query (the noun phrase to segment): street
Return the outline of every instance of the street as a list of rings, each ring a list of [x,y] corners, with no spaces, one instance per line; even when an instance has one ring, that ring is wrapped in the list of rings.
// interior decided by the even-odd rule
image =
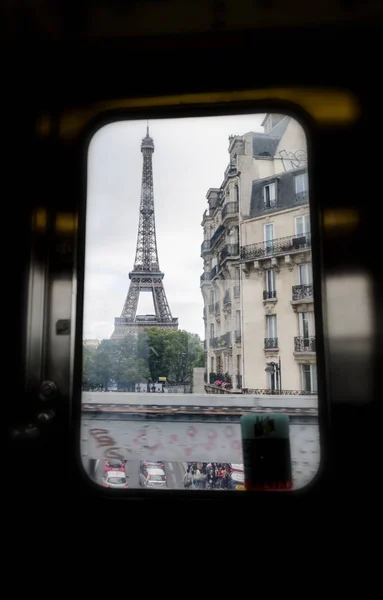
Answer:
[[[167,484],[169,489],[183,489],[183,485],[182,483],[185,472],[184,462],[165,462],[165,471],[167,479]],[[126,461],[126,471],[129,478],[128,480],[129,488],[140,488],[139,477],[139,473],[140,461]],[[104,464],[103,460],[98,460],[96,464],[95,481],[101,485],[103,485],[102,479],[104,471]]]

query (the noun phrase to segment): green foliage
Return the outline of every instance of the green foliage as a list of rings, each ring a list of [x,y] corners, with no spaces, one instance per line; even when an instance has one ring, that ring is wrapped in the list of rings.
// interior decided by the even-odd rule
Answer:
[[[137,335],[128,335],[122,340],[103,340],[96,350],[84,347],[83,358],[83,389],[90,389],[101,388],[107,391],[113,382],[121,389],[134,390],[135,383],[150,381],[156,381],[160,377],[166,377],[170,384],[191,384],[193,367],[204,367],[204,353],[199,336],[182,330],[168,331],[154,327],[141,332]]]

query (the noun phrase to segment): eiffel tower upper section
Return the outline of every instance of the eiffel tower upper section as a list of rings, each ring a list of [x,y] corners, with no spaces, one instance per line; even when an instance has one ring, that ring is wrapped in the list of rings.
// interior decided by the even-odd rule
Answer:
[[[178,319],[172,317],[163,284],[164,273],[160,271],[158,256],[156,236],[153,185],[152,157],[154,150],[154,143],[149,134],[149,127],[145,136],[142,141],[141,150],[143,157],[142,181],[138,232],[135,258],[133,270],[129,274],[130,284],[128,293],[120,317],[115,318],[115,327],[111,339],[120,339],[131,333],[150,327],[158,327],[166,329],[178,329]],[[152,292],[155,315],[136,315],[139,298],[141,292]]]

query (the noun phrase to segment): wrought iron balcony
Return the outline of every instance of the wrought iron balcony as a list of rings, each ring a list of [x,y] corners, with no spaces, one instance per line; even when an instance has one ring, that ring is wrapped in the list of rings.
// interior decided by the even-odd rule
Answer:
[[[214,349],[224,349],[230,346],[231,346],[231,332],[228,332],[220,336],[216,337],[210,339],[210,347]]]
[[[235,285],[234,288],[234,297],[239,297],[240,295],[240,285]]]
[[[240,343],[241,341],[241,330],[235,330],[235,341],[236,343]]]
[[[238,257],[239,255],[239,245],[237,244],[228,244],[223,247],[223,248],[220,254],[220,262],[223,262],[226,258],[231,257]]]
[[[210,240],[210,249],[213,249],[214,245],[225,232],[225,227],[222,225],[220,225],[213,235]]]
[[[311,337],[294,337],[294,352],[316,352],[316,350],[315,337],[309,336]]]
[[[224,296],[223,302],[224,306],[231,304],[231,297],[230,290],[226,290]]]
[[[260,242],[241,247],[241,261],[253,260],[297,252],[307,249],[311,247],[311,233],[305,233],[305,234],[289,236],[268,241]]]
[[[278,349],[278,338],[264,338],[264,349],[268,350],[269,349]]]
[[[276,299],[276,290],[264,290],[263,293],[263,300],[269,300]]]
[[[313,285],[311,284],[300,284],[302,285],[298,285],[292,286],[292,300],[294,301],[298,301],[308,299],[312,299],[313,297]]]
[[[209,347],[214,349],[215,348],[218,346],[218,342],[219,338],[217,337],[213,337],[215,338],[210,338],[209,343]]]
[[[218,346],[220,348],[225,348],[231,346],[231,332],[227,332],[219,337]]]
[[[237,202],[229,202],[224,205],[222,212],[222,220],[223,220],[229,215],[238,215],[238,211],[239,207]]]
[[[201,256],[210,250],[210,240],[204,240],[201,245]]]

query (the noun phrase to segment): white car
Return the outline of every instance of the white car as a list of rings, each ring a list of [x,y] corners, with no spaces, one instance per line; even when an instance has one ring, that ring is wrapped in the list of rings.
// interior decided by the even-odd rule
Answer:
[[[111,488],[128,488],[127,476],[121,471],[108,471],[104,474],[103,479],[104,487]]]
[[[163,488],[167,487],[167,482],[165,473],[163,469],[155,467],[149,466],[145,466],[141,468],[140,475],[140,482],[141,486],[145,487],[156,488]]]

